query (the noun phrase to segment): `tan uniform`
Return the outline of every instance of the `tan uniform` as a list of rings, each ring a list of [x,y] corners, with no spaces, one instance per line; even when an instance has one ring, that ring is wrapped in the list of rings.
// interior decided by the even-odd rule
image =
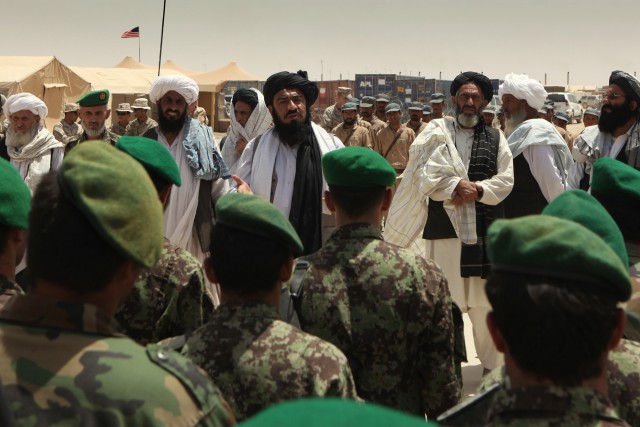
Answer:
[[[368,122],[359,116],[358,115],[357,123],[359,126],[363,126],[364,127],[369,131],[372,125]]]
[[[571,151],[573,147],[573,143],[575,138],[571,133],[564,129],[554,124],[554,126],[563,138],[567,144],[570,151]]]
[[[408,121],[405,125],[410,128],[414,131],[416,137],[426,128],[427,124],[426,122],[422,121],[420,121],[419,125],[415,127],[411,124],[411,121]]]
[[[125,135],[130,136],[142,136],[150,129],[158,126],[158,123],[154,120],[148,117],[145,122],[141,123],[136,119],[129,123],[125,131]]]
[[[117,122],[114,122],[109,129],[111,132],[121,136],[125,135],[126,129],[126,127],[121,125]]]
[[[385,157],[386,159],[399,174],[403,172],[406,167],[409,157],[409,149],[415,138],[415,134],[413,130],[403,125],[395,132],[388,126],[382,129],[376,134],[375,145],[375,150]],[[395,143],[393,143],[397,133],[400,133]]]
[[[373,149],[373,144],[370,132],[368,129],[363,126],[357,125],[353,127],[345,128],[345,124],[343,123],[333,128],[332,133],[340,139],[345,146],[359,146]]]
[[[341,110],[334,104],[325,109],[321,121],[322,126],[327,132],[331,132],[333,128],[342,123],[343,119]]]
[[[56,140],[65,144],[68,142],[70,138],[82,133],[83,131],[82,127],[77,123],[73,123],[69,124],[64,120],[62,120],[55,125],[54,125],[52,133]]]

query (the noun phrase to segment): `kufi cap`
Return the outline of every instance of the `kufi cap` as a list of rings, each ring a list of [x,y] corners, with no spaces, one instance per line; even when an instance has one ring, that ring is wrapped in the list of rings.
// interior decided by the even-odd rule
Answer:
[[[425,105],[423,109],[423,114],[432,114],[433,112],[432,107],[429,105]]]
[[[0,201],[0,223],[10,228],[28,229],[28,217],[31,205],[31,193],[29,189],[14,166],[4,159],[0,158]]]
[[[157,141],[140,136],[121,136],[116,143],[116,148],[121,150],[130,155],[139,162],[140,162],[147,171],[161,177],[168,182],[181,187],[181,178],[179,169],[174,159],[166,148]]]
[[[509,220],[496,220],[489,228],[487,238],[488,255],[494,272],[553,278],[568,280],[590,289],[598,289],[613,296],[619,301],[627,301],[631,294],[631,282],[627,265],[623,264],[618,254],[595,233],[575,222],[546,215],[532,215]]]
[[[332,186],[351,187],[389,187],[395,184],[396,180],[396,173],[387,160],[375,151],[368,148],[352,146],[329,152],[322,157],[322,166],[324,177],[328,185]]]
[[[613,71],[609,79],[609,84],[615,84],[621,87],[627,96],[636,101],[640,104],[640,81],[633,76],[625,72],[617,70],[618,71]]]
[[[487,106],[483,111],[483,113],[487,113],[495,115],[496,113],[496,112],[493,106]]]
[[[351,102],[347,102],[341,107],[341,111],[346,111],[353,110],[353,111],[357,110],[358,106],[357,104]]]
[[[133,106],[132,104],[132,109],[141,109],[150,110],[150,108],[148,105],[148,100],[145,98],[137,98],[139,99],[135,99]]]
[[[59,170],[59,179],[63,192],[81,212],[106,242],[128,259],[133,260],[148,268],[154,266],[160,257],[162,251],[164,230],[162,209],[157,192],[144,168],[130,156],[103,141],[86,141],[71,150],[62,163]]]
[[[239,427],[291,427],[295,426],[316,427],[324,427],[328,426],[337,427],[365,426],[370,427],[431,427],[437,424],[424,422],[424,417],[420,418],[392,409],[369,403],[356,402],[352,400],[332,398],[308,398],[294,401],[289,401],[272,406],[240,424]]]
[[[275,94],[284,89],[289,88],[293,88],[301,90],[305,97],[308,108],[316,101],[319,93],[318,87],[316,83],[309,80],[308,75],[306,71],[299,70],[298,72],[292,73],[285,71],[279,72],[270,76],[266,81],[263,88],[264,97],[266,105],[268,106],[272,105]]]
[[[190,105],[198,100],[199,88],[196,82],[191,78],[181,75],[168,75],[164,76],[160,76],[155,79],[150,89],[149,96],[150,101],[155,104],[167,93],[170,91],[175,91],[185,99],[186,103]]]
[[[65,103],[64,109],[64,113],[71,112],[77,112],[79,108],[78,104],[74,103]]]
[[[420,102],[414,101],[416,102],[411,102],[407,104],[408,106],[408,110],[418,110],[422,111],[424,107],[424,105]]]
[[[82,107],[89,107],[107,105],[109,101],[110,91],[105,89],[103,90],[96,90],[89,92],[76,101]]]
[[[430,103],[432,104],[436,104],[444,102],[445,99],[445,95],[442,93],[435,93],[431,95],[430,99]]]
[[[504,82],[499,87],[498,95],[501,99],[504,94],[509,94],[520,100],[525,100],[530,107],[538,110],[542,108],[548,95],[542,84],[538,81],[530,78],[524,74],[516,74],[512,73],[505,76]]]
[[[569,123],[570,120],[568,115],[566,113],[562,112],[559,111],[559,112],[554,113],[554,117],[567,123]]]
[[[366,107],[364,108],[372,107],[374,106],[376,102],[376,98],[371,96],[363,96],[360,102],[360,107]]]
[[[121,103],[117,106],[119,107],[115,110],[118,112],[127,112],[131,113],[133,112],[129,103]]]
[[[586,114],[595,116],[600,117],[600,111],[592,108],[589,108],[584,111],[585,116]]]
[[[389,95],[382,93],[381,93],[376,96],[376,102],[390,102],[390,98]]]
[[[350,95],[352,91],[351,88],[347,87],[338,87],[337,89],[337,93],[340,95],[348,96]]]
[[[395,103],[389,103],[389,104],[385,106],[385,113],[392,112],[396,112],[401,110],[401,108],[399,104]]]
[[[616,253],[624,264],[628,263],[628,255],[622,234],[619,229],[614,220],[600,202],[585,191],[575,189],[563,192],[543,209],[542,214],[566,219],[582,225],[602,238]]]
[[[490,101],[493,97],[493,87],[489,78],[479,73],[471,71],[467,71],[460,74],[455,78],[450,87],[450,95],[455,96],[462,85],[469,83],[473,83],[478,85],[483,94],[483,96],[486,101]]]
[[[35,115],[39,116],[43,119],[48,115],[48,109],[45,103],[41,99],[30,93],[18,93],[8,97],[4,106],[4,110],[8,116],[19,111],[29,111]],[[41,120],[40,123],[43,124],[44,120]]]
[[[217,202],[215,207],[217,224],[236,229],[278,242],[290,248],[295,256],[303,252],[303,245],[298,235],[287,218],[272,204],[258,196],[239,193],[230,193],[220,198]]]

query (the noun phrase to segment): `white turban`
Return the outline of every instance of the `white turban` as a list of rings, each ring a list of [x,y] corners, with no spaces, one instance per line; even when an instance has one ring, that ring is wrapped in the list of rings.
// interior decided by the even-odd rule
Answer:
[[[536,80],[530,78],[524,74],[517,74],[511,73],[506,76],[503,84],[499,86],[498,96],[501,97],[505,94],[509,94],[520,100],[525,100],[529,106],[537,110],[541,109],[548,94],[541,83]]]
[[[184,97],[188,105],[198,100],[199,88],[195,81],[185,76],[179,75],[167,75],[157,77],[151,87],[149,95],[151,102],[157,104],[160,98],[170,91],[174,91]]]
[[[32,112],[35,115],[40,116],[42,122],[49,112],[44,102],[31,93],[19,93],[13,95],[8,98],[4,107],[5,112],[10,115],[19,111],[27,110]]]

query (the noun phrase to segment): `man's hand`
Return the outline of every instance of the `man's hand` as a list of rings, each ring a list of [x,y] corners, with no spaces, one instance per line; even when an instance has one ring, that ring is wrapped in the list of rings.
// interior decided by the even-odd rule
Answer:
[[[236,142],[235,149],[235,153],[240,157],[242,154],[248,142],[246,140],[243,136],[240,136],[238,140]]]
[[[248,184],[241,179],[237,175],[233,175],[232,178],[236,184],[238,193],[247,194],[253,194],[252,190],[251,189]]]
[[[475,183],[467,180],[461,179],[455,189],[454,197],[452,201],[455,205],[464,203],[475,202],[477,195],[477,188]],[[461,199],[457,203],[456,200],[457,198]]]

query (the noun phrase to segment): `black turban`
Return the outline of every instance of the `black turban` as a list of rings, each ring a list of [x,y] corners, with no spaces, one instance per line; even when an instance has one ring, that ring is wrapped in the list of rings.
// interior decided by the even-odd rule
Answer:
[[[309,81],[307,73],[308,72],[299,70],[297,73],[292,73],[284,71],[274,74],[268,78],[264,85],[263,91],[266,105],[269,106],[273,104],[273,99],[276,93],[285,88],[293,88],[301,90],[305,97],[307,103],[307,107],[310,107],[317,99],[319,91],[317,84],[314,82]]]
[[[455,78],[451,85],[450,90],[451,95],[455,96],[460,87],[465,84],[469,83],[473,83],[479,86],[483,94],[483,96],[486,101],[490,101],[493,97],[493,87],[489,78],[482,74],[475,72],[471,71],[467,71],[460,74]]]
[[[640,82],[636,78],[625,72],[621,71],[613,71],[609,79],[609,84],[615,84],[619,86],[624,92],[626,96],[634,100],[640,104]]]
[[[232,98],[232,103],[235,107],[237,101],[243,102],[249,105],[253,111],[259,102],[257,93],[253,90],[249,89],[238,89],[234,94]]]

